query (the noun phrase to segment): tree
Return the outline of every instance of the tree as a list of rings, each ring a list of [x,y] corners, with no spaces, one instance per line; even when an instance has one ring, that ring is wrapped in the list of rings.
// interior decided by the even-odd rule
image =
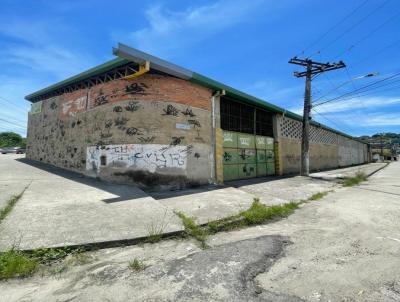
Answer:
[[[1,132],[0,135],[0,147],[8,147],[21,146],[23,143],[23,138],[19,134],[12,132]]]

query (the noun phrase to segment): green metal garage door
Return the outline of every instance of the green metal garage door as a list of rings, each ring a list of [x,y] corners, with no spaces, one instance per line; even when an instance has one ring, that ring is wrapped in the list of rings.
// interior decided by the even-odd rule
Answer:
[[[275,174],[275,164],[273,146],[274,141],[272,137],[258,136],[244,133],[228,131],[224,131],[223,134],[224,139],[223,144],[224,151],[223,154],[224,181],[259,177]]]

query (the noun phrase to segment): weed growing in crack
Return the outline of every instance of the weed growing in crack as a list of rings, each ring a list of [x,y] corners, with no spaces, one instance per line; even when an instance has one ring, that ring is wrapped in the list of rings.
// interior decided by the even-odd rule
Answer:
[[[250,208],[240,213],[241,217],[243,217],[244,221],[246,225],[252,225],[264,223],[268,220],[275,218],[281,217],[285,217],[292,213],[296,208],[297,210],[299,204],[292,202],[285,204],[279,205],[267,206],[259,202],[259,199],[255,199],[250,207]]]
[[[220,220],[210,221],[204,226],[196,225],[194,218],[188,217],[184,214],[180,212],[176,213],[181,220],[184,226],[186,234],[194,238],[200,242],[202,248],[207,248],[206,239],[207,241],[207,236],[223,231],[228,231],[254,225],[261,224],[273,219],[286,217],[292,213],[299,207],[299,204],[294,202],[280,205],[268,206],[260,203],[259,199],[255,198],[252,204],[248,209],[243,211],[238,214]]]
[[[22,252],[12,249],[8,251],[0,254],[0,280],[5,279],[20,277],[26,277],[31,275],[35,272],[38,267],[38,261],[29,257]]]
[[[367,176],[365,173],[361,172],[357,172],[355,176],[353,177],[345,177],[342,183],[344,187],[349,187],[357,185],[366,180],[367,180]]]
[[[203,249],[209,247],[206,245],[206,241],[208,234],[208,233],[205,228],[204,228],[200,226],[195,222],[194,218],[188,217],[183,213],[181,212],[176,212],[177,216],[181,219],[182,223],[183,223],[186,234],[194,238],[200,242],[201,246]]]
[[[167,209],[166,209],[162,218],[160,221],[152,221],[147,227],[148,235],[146,241],[147,242],[151,243],[155,243],[161,241],[163,235],[165,230],[169,223],[167,219]]]
[[[7,202],[5,207],[1,209],[0,210],[0,222],[5,219],[7,215],[11,212],[13,208],[19,199],[21,198],[28,186],[24,188],[24,189],[21,193],[10,198]]]
[[[128,265],[131,270],[137,272],[141,271],[147,268],[148,266],[144,264],[144,262],[136,258],[129,262],[129,265]]]
[[[321,199],[327,195],[329,193],[327,192],[319,192],[312,195],[312,196],[308,198],[308,201],[315,201]]]

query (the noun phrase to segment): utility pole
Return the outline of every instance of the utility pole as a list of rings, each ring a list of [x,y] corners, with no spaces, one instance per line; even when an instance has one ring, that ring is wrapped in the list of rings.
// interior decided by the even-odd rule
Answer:
[[[310,112],[312,107],[311,100],[311,82],[314,75],[328,71],[334,70],[345,67],[347,66],[341,61],[337,63],[321,63],[313,61],[310,58],[302,59],[295,57],[290,59],[288,63],[302,66],[306,68],[306,71],[302,72],[294,72],[295,77],[306,77],[304,100],[303,118],[302,133],[301,156],[301,167],[300,174],[303,176],[309,176],[309,136]]]

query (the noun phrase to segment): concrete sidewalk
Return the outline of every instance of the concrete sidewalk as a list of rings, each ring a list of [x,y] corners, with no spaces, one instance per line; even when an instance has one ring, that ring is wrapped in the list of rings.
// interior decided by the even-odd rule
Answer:
[[[370,164],[351,167],[344,168],[340,169],[326,171],[322,172],[312,173],[310,176],[314,178],[325,179],[325,180],[340,179],[347,177],[351,177],[355,176],[358,172],[361,172],[368,176],[369,176],[387,165],[386,163],[370,163]]]
[[[0,250],[5,250],[15,246],[21,249],[32,249],[44,247],[57,247],[61,246],[113,242],[139,239],[154,233],[172,233],[184,230],[181,221],[173,212],[179,211],[195,218],[199,224],[233,215],[249,207],[256,196],[265,204],[277,204],[306,199],[316,193],[333,189],[338,184],[318,179],[304,177],[270,178],[263,178],[229,183],[223,187],[212,186],[195,189],[171,192],[154,193],[150,195],[135,187],[104,183],[96,180],[82,177],[77,174],[64,171],[60,169],[28,161],[19,155],[0,156],[0,196],[10,196],[18,194],[28,185],[27,189],[10,214],[0,225]],[[359,169],[367,171],[378,170],[382,165],[371,164],[357,167],[354,173]],[[346,172],[337,171],[333,173],[350,173],[347,168]]]
[[[109,184],[95,180],[81,177],[77,174],[42,165],[33,166],[31,162],[26,161],[20,156],[10,155],[6,157],[0,157],[0,163],[8,169],[0,171],[0,176],[1,183],[11,175],[3,171],[13,171],[12,178],[16,180],[20,178],[31,183],[10,214],[0,225],[0,250],[10,249],[13,245],[20,249],[32,249],[44,247],[54,247],[124,240],[145,237],[152,233],[161,231],[166,233],[175,232],[182,230],[180,219],[169,209],[139,189],[131,186]],[[14,188],[8,187],[7,194],[18,194],[20,191],[10,192]]]

